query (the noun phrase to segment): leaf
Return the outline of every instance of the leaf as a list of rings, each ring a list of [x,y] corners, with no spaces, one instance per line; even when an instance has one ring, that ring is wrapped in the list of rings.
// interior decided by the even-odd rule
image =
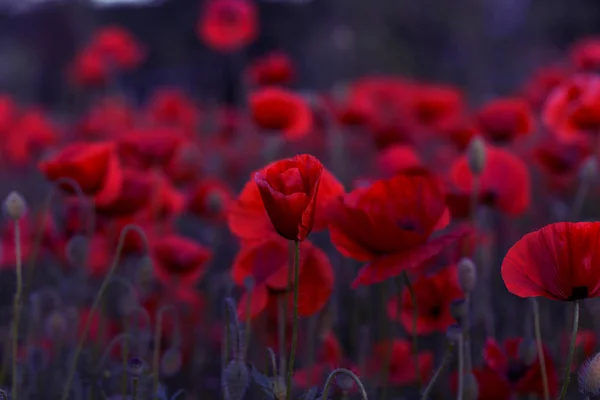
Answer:
[[[264,400],[276,400],[276,397],[273,391],[272,383],[270,378],[257,370],[253,364],[248,363],[248,370],[249,368],[253,388],[259,388],[265,397],[264,396]]]

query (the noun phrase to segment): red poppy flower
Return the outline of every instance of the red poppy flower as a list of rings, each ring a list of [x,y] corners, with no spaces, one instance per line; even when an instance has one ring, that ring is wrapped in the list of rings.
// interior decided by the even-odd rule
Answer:
[[[197,33],[206,45],[218,51],[229,52],[239,50],[254,41],[258,34],[258,17],[255,3],[247,0],[210,0],[207,4],[197,26]]]
[[[136,117],[134,109],[122,97],[104,97],[92,107],[79,123],[77,127],[77,133],[84,139],[94,139],[117,138],[122,134],[133,129]]]
[[[69,71],[72,78],[72,81],[75,85],[83,87],[94,87],[103,86],[107,83],[109,76],[109,68],[106,64],[100,52],[93,49],[83,49],[76,57]]]
[[[69,178],[77,182],[84,194],[93,196],[96,204],[101,206],[111,202],[119,195],[123,179],[115,146],[112,142],[106,142],[88,143],[76,142],[62,149],[59,153],[44,161],[40,162],[39,167],[41,171],[51,182],[62,178]],[[70,187],[65,185],[62,189],[72,193]]]
[[[130,169],[126,169],[122,171],[123,177],[123,181],[118,196],[112,202],[96,207],[96,212],[100,215],[107,217],[122,217],[134,214],[148,207],[153,197],[154,183],[151,176],[146,173],[139,171]]]
[[[212,221],[222,221],[226,219],[229,205],[233,198],[231,188],[222,181],[217,179],[206,179],[199,182],[192,190],[188,198],[188,209],[195,214]]]
[[[258,85],[283,85],[289,83],[293,80],[295,72],[291,59],[285,53],[277,51],[268,54],[257,60],[250,68],[250,76],[253,82]]]
[[[596,37],[588,37],[576,42],[572,47],[570,51],[570,60],[579,70],[591,72],[597,70],[600,66],[600,38]]]
[[[445,197],[436,179],[428,176],[411,176],[399,175],[390,179],[377,181],[367,188],[359,188],[339,199],[333,212],[330,234],[333,244],[344,256],[370,262],[359,273],[352,286],[375,284],[398,275],[405,270],[414,270],[426,261],[436,255],[465,233],[462,229],[427,242],[433,232],[446,226],[449,222],[449,216],[446,209]]]
[[[0,94],[0,134],[4,134],[7,133],[12,125],[16,120],[18,112],[18,108],[13,99],[9,95]]]
[[[277,296],[284,295],[289,297],[293,295],[291,288],[288,284],[289,267],[289,244],[280,238],[273,237],[260,243],[246,244],[238,253],[231,271],[233,281],[239,285],[243,285],[244,281],[248,276],[252,276],[256,282],[250,297],[249,309],[251,318],[255,318],[259,314],[272,302],[276,302]],[[321,310],[326,304],[333,290],[334,280],[333,270],[326,254],[320,249],[306,241],[301,244],[300,251],[299,290],[298,313],[302,316],[311,316]],[[240,300],[238,307],[239,318],[244,318],[247,311],[248,294],[244,294]],[[287,301],[291,311],[292,302]]]
[[[390,359],[388,381],[393,386],[400,386],[409,385],[417,381],[418,378],[412,362],[413,359],[410,341],[405,340],[393,340],[391,344],[389,341],[382,341],[374,345],[372,356],[367,361],[367,375],[371,377],[377,377],[380,373],[384,361]],[[433,368],[433,354],[427,351],[419,353],[418,358],[419,373],[421,381],[427,381],[431,375]],[[389,354],[391,350],[391,358]]]
[[[541,296],[557,300],[570,301],[599,296],[600,292],[600,277],[595,271],[593,267],[600,259],[600,255],[597,251],[597,244],[600,239],[600,222],[586,222],[576,223],[562,222],[548,225],[537,231],[527,234],[516,243],[507,253],[502,264],[502,276],[507,289],[512,293],[520,297],[536,297]]]
[[[204,161],[202,153],[199,148],[199,146],[191,142],[186,141],[178,147],[175,153],[168,164],[164,165],[163,168],[165,175],[176,185],[183,185],[190,184],[197,180],[202,173],[204,166]]]
[[[118,334],[118,326],[114,320],[110,319],[106,316],[101,317],[101,313],[97,310],[93,312],[88,308],[84,308],[79,314],[76,329],[78,337],[81,337],[87,322],[88,318],[91,318],[89,329],[86,337],[89,341],[98,342],[103,338],[108,340]],[[104,327],[104,332],[100,331],[102,326]],[[104,322],[101,324],[101,318],[104,318]]]
[[[139,65],[143,58],[143,52],[140,46],[129,32],[123,28],[118,26],[108,26],[102,28],[95,32],[91,42],[90,47],[99,53],[103,58],[109,67],[113,67],[125,70],[130,70],[135,68]]]
[[[591,153],[589,142],[584,140],[578,141],[566,141],[558,139],[548,138],[537,145],[533,152],[534,161],[538,164],[547,179],[551,190],[555,190],[562,191],[569,187],[577,178],[581,166],[583,162]]]
[[[399,174],[420,174],[427,171],[418,153],[411,146],[393,145],[380,151],[377,156],[377,163],[380,171],[384,173],[385,176],[393,176]]]
[[[505,149],[487,145],[485,166],[480,177],[480,190],[479,203],[494,206],[506,213],[512,215],[518,215],[526,211],[530,203],[530,179],[527,167],[522,160]],[[460,203],[469,203],[473,184],[473,175],[469,167],[467,156],[465,155],[455,161],[450,172],[451,182],[459,192],[451,194],[457,196],[453,199]],[[454,216],[459,217],[459,213],[454,213],[461,208],[450,205]],[[509,175],[512,179],[504,179]]]
[[[442,269],[434,275],[420,277],[412,285],[417,298],[416,303],[419,310],[416,331],[416,335],[425,335],[437,332],[445,332],[449,326],[456,322],[450,311],[450,303],[454,300],[464,296],[458,282],[456,265]],[[409,293],[405,290],[401,295],[401,299],[397,297],[392,299],[388,303],[388,316],[392,319],[398,319],[406,331],[413,332],[413,316],[414,306]],[[399,311],[398,301],[401,301],[401,306]]]
[[[322,172],[324,168],[318,159],[309,155],[300,155],[293,158],[279,161],[271,164],[255,174],[254,179],[263,202],[266,211],[276,231],[284,238],[295,241],[302,241],[306,238],[313,228],[315,216],[315,206]]]
[[[412,103],[411,107],[415,120],[421,125],[425,127],[434,128],[438,126],[448,119],[453,119],[462,113],[464,103],[462,93],[456,88],[448,86],[434,85],[415,85],[412,90]]]
[[[569,72],[562,67],[558,66],[551,66],[547,67],[544,67],[536,71],[532,77],[528,81],[522,91],[522,94],[536,110],[542,107],[547,98],[553,90],[565,81],[569,77]]]
[[[306,101],[299,96],[293,93],[279,88],[269,87],[258,90],[252,93],[249,100],[250,104],[250,109],[253,120],[258,127],[266,131],[282,132],[289,139],[298,139],[308,134],[312,127],[313,121],[313,115],[311,110]]]
[[[187,97],[184,93],[177,89],[162,89],[153,94],[148,107],[148,113],[152,122],[156,124],[162,124],[170,126],[180,127],[191,134],[195,134],[199,121],[199,111],[191,99]]]
[[[542,118],[547,127],[552,131],[567,140],[577,139],[577,136],[583,134],[590,134],[597,135],[600,131],[600,78],[589,75],[576,75],[555,89],[548,99],[544,108]]]
[[[512,141],[519,136],[526,135],[532,132],[534,123],[531,109],[529,105],[525,100],[518,98],[501,98],[490,102],[483,106],[479,111],[476,118],[480,132],[491,141],[503,143]]]
[[[203,246],[189,239],[175,235],[170,235],[165,237],[155,238],[152,244],[152,250],[154,265],[154,270],[159,280],[167,285],[171,282],[188,286],[195,284],[204,274],[212,255],[211,251]]]
[[[473,137],[477,136],[478,132],[477,124],[470,118],[464,116],[460,116],[454,119],[449,119],[443,122],[438,128],[439,136],[447,138],[458,150],[462,151],[466,150]]]
[[[4,144],[9,160],[14,163],[23,165],[31,161],[31,158],[36,157],[51,146],[57,143],[58,139],[58,132],[55,126],[45,115],[40,109],[30,109],[23,113],[17,121],[13,124],[10,132]]]
[[[184,142],[184,138],[180,130],[164,127],[137,131],[132,132],[120,138],[118,142],[118,151],[125,164],[146,169],[155,166],[163,166],[168,164],[174,156],[179,148]]]

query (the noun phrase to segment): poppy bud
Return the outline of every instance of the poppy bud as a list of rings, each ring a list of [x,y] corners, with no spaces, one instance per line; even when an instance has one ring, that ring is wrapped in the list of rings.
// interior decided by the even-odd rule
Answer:
[[[67,330],[68,322],[67,324],[67,319],[64,314],[58,311],[52,311],[45,321],[45,332],[47,336],[51,339],[55,340],[59,340],[65,337]]]
[[[463,400],[477,400],[479,396],[479,388],[477,380],[475,376],[471,373],[467,373],[464,377],[464,385]]]
[[[579,373],[579,383],[580,391],[587,396],[592,397],[600,395],[600,353],[598,353],[587,360],[581,367]]]
[[[140,358],[136,357],[131,357],[128,361],[127,365],[128,371],[131,375],[135,377],[139,377],[142,373],[145,367],[145,365],[144,361]]]
[[[481,137],[477,136],[470,141],[467,153],[468,164],[470,169],[472,173],[476,175],[481,174],[485,166],[486,158],[486,152],[484,140]]]
[[[233,360],[224,368],[222,375],[222,382],[225,398],[229,400],[241,400],[244,398],[250,382],[250,375],[245,362],[238,360]]]
[[[460,339],[462,335],[462,330],[460,326],[456,324],[452,324],[454,325],[449,326],[447,330],[446,335],[448,340],[453,343],[457,343]]]
[[[518,356],[521,361],[526,365],[532,365],[536,360],[538,356],[537,351],[536,343],[534,339],[529,337],[525,337],[521,342],[518,349]]]
[[[456,299],[458,300],[453,300],[450,305],[450,310],[451,314],[455,320],[459,322],[466,316],[467,312],[467,307],[466,303],[464,299]]]
[[[139,262],[139,265],[136,278],[137,278],[137,283],[143,286],[152,280],[154,275],[152,258],[146,255],[141,258]]]
[[[160,365],[160,369],[163,374],[168,377],[173,376],[179,372],[181,368],[183,360],[182,361],[181,351],[177,348],[169,348],[163,355],[161,359]]]
[[[593,182],[596,178],[598,174],[598,165],[596,157],[590,156],[581,164],[579,173],[580,175],[580,180],[584,182]]]
[[[473,291],[475,287],[477,280],[477,273],[475,265],[470,258],[465,257],[460,260],[458,264],[458,280],[460,285],[462,289],[465,293],[469,293]]]
[[[67,259],[71,265],[81,265],[85,262],[88,252],[88,240],[84,236],[80,235],[73,235],[67,242],[65,251]]]
[[[17,192],[13,191],[7,197],[4,202],[4,210],[7,215],[11,218],[16,221],[23,217],[25,213],[27,208],[26,203],[23,197]]]

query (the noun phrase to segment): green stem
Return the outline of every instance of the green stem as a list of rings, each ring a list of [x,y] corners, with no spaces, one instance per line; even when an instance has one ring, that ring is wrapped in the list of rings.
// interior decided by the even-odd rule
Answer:
[[[539,307],[538,303],[537,298],[533,297],[532,300],[534,319],[534,327],[537,346],[537,349],[541,372],[544,394],[544,400],[550,400],[549,387],[548,379],[545,362],[545,356],[543,350],[543,345],[542,340],[540,318]]]
[[[331,384],[336,376],[340,374],[344,374],[352,378],[357,385],[359,389],[361,396],[362,400],[366,400],[368,399],[366,391],[363,384],[357,376],[351,371],[347,369],[343,368],[338,368],[331,372],[328,377],[326,381],[321,399],[328,399],[328,396]]]
[[[386,343],[386,348],[384,357],[380,372],[381,386],[381,400],[386,400],[387,396],[390,365],[391,365],[394,342],[394,336],[390,322],[386,314],[385,310],[387,310],[386,305],[388,298],[388,282],[383,282],[381,287],[380,294],[381,298],[380,303],[381,310],[383,310],[381,320],[383,336],[387,341]]]
[[[564,400],[566,395],[570,377],[572,363],[575,349],[579,320],[579,301],[575,299],[574,304],[574,311],[573,326],[567,362],[565,366],[565,371],[564,375],[562,388],[558,400]]]
[[[403,276],[404,280],[409,292],[413,308],[412,323],[412,344],[413,364],[415,371],[417,382],[419,387],[422,388],[422,383],[419,365],[418,344],[417,330],[418,314],[418,306],[417,301],[416,294],[412,286],[407,272],[403,270]]]
[[[462,400],[464,391],[464,377],[465,373],[464,358],[464,348],[463,337],[461,334],[459,338],[459,343],[458,354],[459,360],[458,365],[459,363],[458,382],[458,389],[457,400]]]
[[[445,353],[441,363],[422,394],[421,400],[427,400],[432,389],[444,370],[447,364],[451,358],[454,350],[454,343],[449,343],[447,347],[447,351]]]
[[[22,279],[22,265],[21,254],[20,231],[20,224],[19,220],[14,220],[14,234],[16,258],[16,281],[17,286],[14,301],[14,319],[12,327],[12,390],[11,397],[16,400],[18,398],[17,387],[17,364],[18,342],[18,330],[20,318],[22,287],[23,286]]]
[[[292,338],[291,347],[288,365],[286,384],[286,390],[287,392],[286,399],[291,399],[292,383],[292,378],[294,367],[295,355],[297,343],[298,329],[298,307],[299,285],[299,271],[300,267],[299,252],[299,241],[294,241],[294,271],[293,294],[293,317]]]
[[[138,377],[134,377],[132,378],[133,394],[133,400],[138,400]]]

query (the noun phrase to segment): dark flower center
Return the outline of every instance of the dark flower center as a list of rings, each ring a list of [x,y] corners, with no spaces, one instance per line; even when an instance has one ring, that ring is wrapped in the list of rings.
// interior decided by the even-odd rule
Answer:
[[[481,195],[480,201],[482,205],[490,206],[494,206],[496,204],[497,198],[498,197],[496,193],[492,191],[488,191],[490,192],[486,192]]]
[[[510,383],[515,383],[522,379],[530,368],[521,361],[517,360],[510,360],[507,373],[507,377]]]
[[[438,305],[435,305],[429,309],[429,315],[435,318],[437,318],[441,316],[442,312],[442,307]]]
[[[584,286],[573,287],[571,295],[568,299],[568,301],[582,300],[588,297],[588,287]]]
[[[418,226],[417,222],[411,219],[405,219],[407,218],[397,221],[397,226],[401,228],[402,230],[411,231],[416,231],[418,230]]]

